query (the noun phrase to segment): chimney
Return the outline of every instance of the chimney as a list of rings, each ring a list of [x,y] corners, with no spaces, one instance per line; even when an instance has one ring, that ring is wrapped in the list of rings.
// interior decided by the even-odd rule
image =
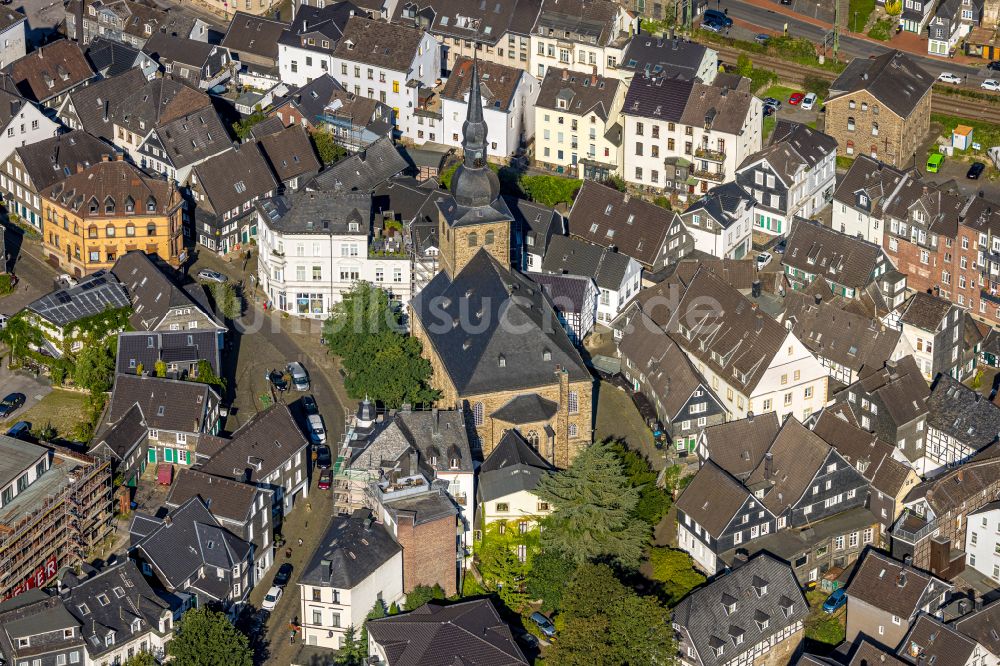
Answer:
[[[562,73],[562,80],[564,81],[568,81],[569,79],[569,71],[565,69],[564,69]]]
[[[959,483],[963,482],[964,480],[964,468],[960,466],[957,472],[957,479]]]
[[[81,173],[83,172],[85,168],[83,164],[84,163],[78,162],[76,164],[75,172],[77,173]]]
[[[906,587],[907,579],[906,571],[902,570],[897,574],[896,583],[897,587],[902,588]]]
[[[107,154],[103,154],[101,157],[101,161],[103,162],[107,162],[111,161],[110,157],[111,156]]]
[[[821,293],[818,293],[814,295],[814,301],[816,305],[820,305],[822,301],[823,298]]]
[[[168,527],[172,525],[172,517],[168,515],[163,520],[164,525]]]
[[[772,476],[773,472],[773,454],[770,452],[766,452],[764,459],[764,470],[765,480],[770,480]]]
[[[124,161],[124,152],[122,151],[117,151],[115,154],[115,161]]]

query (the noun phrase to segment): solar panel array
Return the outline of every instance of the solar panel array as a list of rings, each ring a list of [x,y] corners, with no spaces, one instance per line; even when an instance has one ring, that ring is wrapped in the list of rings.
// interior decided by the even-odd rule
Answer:
[[[110,273],[101,271],[83,279],[75,286],[56,290],[40,298],[29,305],[28,309],[56,325],[61,327],[83,318],[101,313],[106,310],[130,306],[130,302],[124,286]]]

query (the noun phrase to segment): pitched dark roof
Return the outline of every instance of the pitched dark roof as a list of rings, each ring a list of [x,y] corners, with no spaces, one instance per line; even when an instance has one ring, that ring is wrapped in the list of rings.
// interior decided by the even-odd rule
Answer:
[[[900,203],[908,205],[913,199],[899,200],[899,193],[908,180],[921,180],[921,174],[916,170],[902,171],[864,155],[859,155],[843,177],[839,178],[833,199],[856,207],[856,193],[864,192],[870,202],[870,209],[873,216],[881,218],[883,210],[894,210]]]
[[[213,515],[218,518],[243,523],[248,519],[252,512],[255,499],[259,490],[253,485],[210,475],[194,469],[183,467],[177,470],[164,505],[170,508],[178,507],[193,497],[199,497]]]
[[[93,455],[106,450],[112,454],[120,461],[125,460],[129,452],[147,436],[148,430],[138,405],[133,405],[119,420],[95,439],[95,443],[89,451]]]
[[[116,140],[113,123],[113,112],[120,108],[121,103],[147,82],[140,69],[130,68],[124,73],[94,82],[87,86],[70,93],[70,102],[82,129],[111,143]]]
[[[665,122],[680,122],[695,82],[679,78],[634,76],[629,86],[622,111],[625,115],[645,117]]]
[[[647,267],[654,267],[675,214],[661,207],[591,180],[585,180],[574,201],[569,213],[567,225],[570,234],[604,247],[615,247],[618,252],[634,258]]]
[[[724,229],[728,229],[732,224],[739,223],[744,217],[744,211],[748,209],[755,204],[753,196],[734,180],[727,183],[713,187],[684,211],[685,215],[694,211],[701,211],[710,216]]]
[[[557,404],[534,393],[519,395],[511,399],[489,415],[503,422],[514,424],[527,424],[547,421],[553,417],[559,408]]]
[[[539,285],[548,297],[557,312],[579,314],[584,312],[589,293],[597,293],[590,291],[590,285],[594,283],[590,277],[529,272],[525,275]]]
[[[140,409],[147,427],[151,429],[189,433],[201,433],[205,427],[205,417],[213,404],[219,404],[219,395],[212,387],[200,383],[154,377],[147,377],[126,374],[117,376],[104,421],[109,425],[116,423],[137,404]]]
[[[755,416],[710,426],[703,430],[705,444],[708,451],[708,457],[720,467],[738,479],[745,480],[760,464],[781,428],[776,412],[768,412]]]
[[[58,289],[30,303],[26,309],[59,327],[64,327],[83,318],[95,315],[110,309],[128,308],[129,299],[125,289],[113,274],[103,271],[99,271],[81,279],[77,285]]]
[[[948,375],[939,374],[933,384],[927,401],[929,426],[975,450],[981,449],[996,441],[1000,430],[1000,409],[977,391],[970,388]]]
[[[532,30],[541,8],[542,0],[492,0],[486,3],[471,4],[462,0],[435,0],[431,2],[413,2],[397,3],[392,22],[424,27],[439,39],[449,37],[495,45],[509,32],[515,35],[527,36]]]
[[[854,386],[858,386],[863,391],[877,395],[885,405],[889,416],[896,425],[905,424],[927,413],[928,387],[911,354],[881,368],[862,369],[860,379]]]
[[[112,217],[123,219],[148,213],[158,216],[171,215],[183,202],[179,191],[173,182],[147,176],[145,172],[123,158],[112,161],[102,161],[67,177],[45,190],[39,192],[40,196],[58,202],[85,220],[92,215],[101,219]],[[112,206],[111,212],[99,206],[91,213],[90,208],[93,202],[103,204],[110,202]],[[130,199],[133,210],[127,209]]]
[[[978,610],[957,619],[951,625],[966,636],[977,642],[994,655],[1000,653],[1000,601],[994,601]]]
[[[618,44],[623,45],[629,35],[618,30],[615,18],[622,7],[616,3],[609,0],[560,0],[560,2],[544,2],[535,26],[541,35],[543,30],[558,31],[564,34],[567,40],[603,46]]]
[[[812,431],[837,450],[840,455],[869,481],[875,489],[892,497],[896,497],[912,470],[907,464],[894,458],[894,446],[863,430],[843,417],[830,410],[823,410]]]
[[[676,505],[679,510],[693,519],[713,537],[718,538],[751,495],[746,488],[710,459],[695,473],[694,477],[677,500]]]
[[[201,468],[204,472],[223,477],[255,483],[262,480],[291,460],[309,444],[287,405],[277,404],[256,415],[233,433],[229,443],[211,457]]]
[[[908,620],[933,596],[938,596],[953,587],[947,583],[875,550],[868,550],[862,560],[856,567],[847,589],[849,595],[884,611]]]
[[[76,171],[79,164],[86,168],[101,161],[104,156],[111,156],[116,150],[106,143],[82,130],[75,130],[15,149],[36,192],[42,191]]]
[[[767,460],[761,462],[747,478],[746,483],[748,487],[767,487],[761,503],[775,515],[780,515],[793,506],[804,496],[811,482],[822,469],[832,449],[828,443],[800,423],[794,416],[789,416],[766,453],[770,454],[770,469]]]
[[[830,86],[830,93],[827,103],[861,90],[866,90],[888,108],[899,116],[907,117],[923,97],[932,87],[935,79],[920,66],[908,55],[896,50],[892,50],[872,59],[859,57],[852,60],[847,67]]]
[[[314,151],[311,140],[302,125],[292,125],[276,133],[265,136],[258,140],[259,145],[277,177],[279,181],[285,182],[291,179],[319,171],[321,164]]]
[[[944,319],[949,315],[954,305],[948,300],[922,292],[917,292],[906,305],[900,318],[901,323],[911,325],[923,330],[936,332]]]
[[[550,238],[554,234],[562,234],[562,216],[553,208],[518,198],[505,195],[503,197],[512,216],[515,224],[519,225],[525,237],[528,251],[544,255]]]
[[[328,237],[333,234],[366,236],[372,231],[372,201],[368,192],[348,192],[337,194],[328,194],[310,191],[298,191],[257,202],[257,208],[264,215],[265,223],[270,229],[283,233],[316,234]],[[351,223],[357,223],[357,230],[351,231]]]
[[[265,59],[276,61],[279,49],[279,40],[283,32],[289,28],[289,24],[265,17],[253,15],[238,11],[234,15],[223,39],[221,45],[237,53],[247,53]]]
[[[984,495],[1000,474],[1000,459],[997,455],[997,447],[993,446],[980,452],[959,467],[950,469],[938,476],[920,483],[907,494],[904,502],[908,503],[922,499],[928,502],[935,516],[941,516],[964,506],[973,498]]]
[[[197,179],[197,185],[205,193],[206,201],[198,201],[198,208],[208,208],[210,212],[220,216],[226,212],[241,207],[243,203],[265,195],[275,190],[278,185],[257,143],[251,142],[235,146],[230,150],[214,156],[193,168],[193,177]]]
[[[548,247],[542,259],[541,269],[545,272],[581,276],[593,279],[599,287],[615,291],[619,290],[629,267],[630,257],[581,239],[569,236],[553,235],[549,241]]]
[[[42,102],[55,97],[95,77],[95,73],[83,53],[79,45],[74,41],[61,39],[42,46],[10,64],[10,75],[21,94],[35,102]]]
[[[226,50],[217,45],[188,38],[184,36],[172,35],[162,32],[155,32],[146,42],[143,47],[143,52],[159,61],[163,60],[190,65],[200,71],[211,58],[221,50],[224,54]]]
[[[522,69],[487,61],[479,61],[478,66],[481,94],[484,108],[509,112],[517,89],[526,71]],[[442,98],[465,102],[469,93],[473,60],[465,56],[460,56],[456,60],[448,79],[440,93]]]
[[[112,268],[111,273],[125,286],[133,307],[130,323],[135,330],[150,330],[160,323],[171,308],[190,307],[213,319],[189,294],[174,284],[166,274],[160,269],[151,256],[141,251],[132,251],[120,256]]]
[[[389,664],[393,666],[451,666],[455,664],[488,664],[492,666],[520,666],[529,664],[514,639],[513,635],[489,599],[479,599],[446,606],[429,603],[408,613],[368,621],[366,625],[369,635],[384,651]]]
[[[348,20],[344,33],[335,50],[335,58],[351,62],[357,62],[384,68],[391,71],[409,72],[410,66],[417,54],[418,48],[424,34],[422,30],[403,25],[373,20],[359,16],[353,16]]]
[[[502,266],[486,250],[480,250],[453,280],[444,272],[438,273],[411,303],[414,316],[418,318],[459,395],[468,395],[505,390],[524,390],[553,383],[558,371],[567,372],[570,382],[591,378],[582,359],[551,311],[551,305],[537,286],[527,278]],[[482,312],[483,331],[469,334],[460,326],[441,327],[442,321],[459,320],[460,312]]]
[[[352,15],[364,13],[358,6],[348,1],[343,1],[324,6],[316,7],[303,4],[296,8],[291,26],[282,33],[279,41],[281,45],[307,49],[321,53],[331,53],[342,35],[347,22]],[[321,45],[325,39],[327,46]]]
[[[692,88],[680,120],[682,124],[733,134],[740,134],[746,121],[755,97],[748,89],[732,89],[724,85],[708,85],[696,81]]]
[[[742,645],[758,645],[781,633],[787,627],[793,627],[808,616],[809,608],[790,565],[762,552],[743,565],[696,590],[682,600],[674,610],[673,622],[686,632],[702,663],[706,666],[728,663],[743,649],[735,646],[736,637],[742,636]],[[721,655],[717,655],[716,648],[724,645]],[[734,604],[736,610],[728,611]]]
[[[521,491],[533,491],[542,477],[554,470],[526,441],[516,429],[510,429],[504,435],[480,467],[477,492],[481,501],[490,501]]]
[[[892,651],[886,649],[862,635],[859,635],[854,647],[848,666],[905,666],[906,662],[896,658]]]
[[[812,274],[821,276],[830,281],[858,290],[862,289],[873,280],[872,274],[883,254],[882,248],[876,244],[838,232],[813,221],[801,221],[793,226],[782,261],[784,265]]]
[[[303,573],[299,582],[304,585],[350,590],[363,582],[377,570],[401,552],[402,548],[381,523],[375,522],[368,510],[359,509],[349,516],[335,516]]]
[[[620,60],[619,67],[636,73],[636,75],[655,76],[661,74],[666,77],[693,80],[697,75],[709,49],[702,44],[679,37],[670,38],[653,36],[647,33],[641,33],[633,37]]]
[[[977,643],[950,626],[931,616],[922,613],[917,619],[897,649],[897,654],[905,660],[913,664],[935,663],[966,664],[976,651]]]
[[[363,151],[346,158],[325,169],[307,185],[311,189],[334,192],[372,191],[382,182],[401,173],[408,167],[406,160],[402,157],[390,138],[384,137],[377,140]]]
[[[612,108],[620,87],[626,84],[618,80],[594,75],[585,74],[555,67],[548,67],[536,102],[536,107],[557,110],[579,116],[593,114],[605,121],[610,118]],[[562,100],[565,106],[560,107],[556,101]]]
[[[225,151],[233,145],[217,113],[209,106],[162,124],[154,130],[154,138],[139,148],[140,152],[158,160],[164,157],[155,154],[149,155],[151,148],[159,148],[166,154],[166,158],[174,169],[180,169]],[[151,146],[146,144],[154,142],[158,145]]]
[[[795,175],[801,170],[809,170],[816,166],[825,158],[836,151],[837,145],[836,139],[804,124],[784,119],[779,119],[768,141],[768,145],[745,159],[740,168],[765,160],[788,188],[795,183]]]
[[[140,50],[126,44],[99,36],[91,41],[86,47],[85,55],[95,71],[107,78],[117,76],[136,66],[140,58]]]
[[[216,375],[221,375],[219,343],[217,331],[195,330],[184,331],[134,332],[123,332],[118,337],[118,351],[116,357],[116,372],[120,374],[135,374],[140,363],[146,371],[152,371],[157,361],[162,360],[167,363],[195,363],[200,360],[207,361]]]

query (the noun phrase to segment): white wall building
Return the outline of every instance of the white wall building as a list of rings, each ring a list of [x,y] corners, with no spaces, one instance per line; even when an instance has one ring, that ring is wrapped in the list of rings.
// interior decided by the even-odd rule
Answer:
[[[16,148],[35,143],[56,136],[60,126],[48,117],[35,105],[23,97],[4,91],[0,91],[0,124],[0,163],[6,160]]]
[[[703,197],[678,216],[694,243],[694,249],[721,258],[742,259],[752,248],[752,225],[755,213],[755,200],[741,187],[736,182],[730,182],[712,189]]]
[[[846,175],[840,179],[833,197],[832,228],[845,234],[859,237],[883,247],[887,211],[901,207],[902,219],[907,218],[906,209],[913,200],[901,201],[899,195],[914,186],[914,178],[909,174],[862,155],[857,157]]]
[[[968,514],[965,545],[966,561],[967,565],[1000,584],[1000,502],[990,502],[975,512]]]
[[[3,68],[26,55],[26,15],[4,6],[0,11],[0,50],[0,68]]]
[[[560,67],[583,73],[614,76],[630,37],[638,27],[638,18],[619,4],[608,0],[591,0],[585,4],[581,2],[545,3],[530,36],[529,71],[540,79],[544,78],[548,67]]]

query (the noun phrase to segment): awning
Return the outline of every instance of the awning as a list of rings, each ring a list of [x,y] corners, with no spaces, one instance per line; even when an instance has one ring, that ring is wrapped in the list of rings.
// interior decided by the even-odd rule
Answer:
[[[172,472],[173,468],[171,464],[165,463],[159,463],[157,469],[157,482],[162,485],[170,485],[172,482]]]

